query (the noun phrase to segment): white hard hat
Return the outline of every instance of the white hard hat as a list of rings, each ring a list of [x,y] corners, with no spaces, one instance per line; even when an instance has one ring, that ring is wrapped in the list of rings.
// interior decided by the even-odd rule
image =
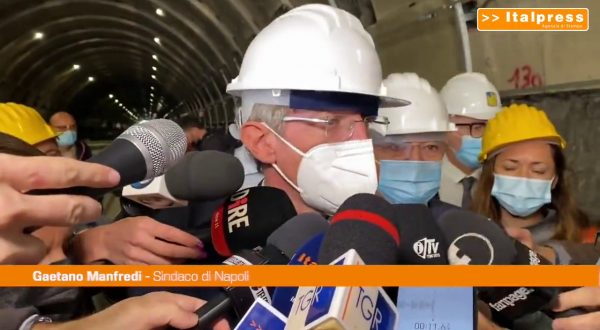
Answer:
[[[291,98],[280,94],[286,91],[311,91],[355,94],[373,97],[383,106],[396,106],[407,105],[405,101],[382,97],[380,88],[382,79],[381,64],[372,38],[356,17],[345,11],[331,6],[319,4],[308,4],[293,9],[277,18],[266,27],[255,37],[246,50],[240,69],[239,75],[228,84],[227,93],[245,98],[251,93],[262,93],[262,95],[251,97],[255,99],[284,98],[274,103],[283,105]],[[242,105],[240,118],[242,122],[249,116],[250,107]]]
[[[492,83],[488,80],[486,76],[480,73],[472,72],[459,74],[451,78],[441,90],[441,95],[446,105],[449,115],[458,115],[483,120],[488,120],[493,118],[497,112],[501,111],[501,104],[498,91]]]
[[[428,81],[420,77],[414,73],[392,73],[383,82],[384,89],[386,90],[388,96],[393,96],[408,100],[411,104],[405,107],[399,108],[383,108],[379,109],[379,119],[369,122],[369,130],[373,133],[377,133],[384,136],[423,133],[444,133],[456,130],[453,124],[450,122],[445,106],[438,92],[430,85]]]

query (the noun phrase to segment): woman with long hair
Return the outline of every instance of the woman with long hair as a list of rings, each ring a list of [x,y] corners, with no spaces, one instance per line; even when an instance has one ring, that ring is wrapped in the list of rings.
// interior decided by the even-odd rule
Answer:
[[[489,121],[484,133],[482,151],[480,158],[483,164],[481,176],[474,197],[473,210],[499,223],[510,232],[516,233],[521,229],[527,229],[531,234],[532,244],[550,246],[554,251],[549,255],[555,255],[560,263],[572,263],[572,244],[582,242],[582,230],[590,225],[588,218],[578,207],[569,184],[569,179],[564,150],[566,144],[544,112],[532,106],[515,104],[505,108]],[[581,251],[580,244],[576,244],[577,254]],[[593,262],[599,258],[596,252]]]

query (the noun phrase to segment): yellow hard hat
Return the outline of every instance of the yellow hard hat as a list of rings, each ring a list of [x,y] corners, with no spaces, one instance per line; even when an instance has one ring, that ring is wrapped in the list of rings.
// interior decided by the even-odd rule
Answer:
[[[483,162],[488,158],[490,154],[507,145],[512,143],[537,139],[543,139],[558,145],[563,149],[566,147],[566,142],[559,134],[552,123],[543,111],[531,106],[520,104],[514,104],[508,107],[504,107],[493,119],[489,120],[485,129],[482,140],[482,151],[479,157],[479,161]]]
[[[20,139],[32,145],[57,137],[59,134],[52,129],[35,109],[20,104],[12,103],[0,103],[0,131]]]

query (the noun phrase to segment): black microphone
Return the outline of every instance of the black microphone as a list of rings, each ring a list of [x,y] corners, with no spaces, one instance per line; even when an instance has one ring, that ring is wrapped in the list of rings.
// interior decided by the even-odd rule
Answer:
[[[402,238],[400,243],[399,252],[399,264],[430,265],[449,265],[447,256],[448,244],[444,235],[435,220],[432,213],[428,207],[422,204],[394,204],[397,215],[397,220]]]
[[[400,244],[400,234],[398,230],[397,215],[395,207],[379,196],[364,193],[354,195],[347,199],[340,207],[330,220],[331,224],[323,239],[318,258],[320,264],[329,264],[350,249],[355,249],[366,264],[375,265],[397,264],[398,248]]]
[[[194,201],[211,200],[232,195],[241,187],[244,181],[244,168],[240,161],[234,156],[224,152],[208,150],[199,152],[191,152],[186,155],[183,160],[175,164],[165,175],[165,182],[169,192],[176,198],[183,200]]]
[[[196,235],[206,244],[206,240],[211,240],[216,253],[224,257],[231,257],[236,250],[251,249],[258,246],[264,246],[269,235],[291,218],[297,215],[295,208],[285,192],[277,188],[262,186],[241,190],[232,195],[220,206],[214,212],[211,218],[210,230],[201,231]]]
[[[312,237],[325,231],[330,224],[322,216],[316,213],[304,213],[296,216],[289,220],[269,235],[263,249],[249,250],[243,249],[222,263],[230,265],[262,265],[266,264],[277,265],[286,265],[297,249]],[[262,287],[255,288],[239,287],[230,287],[225,289],[221,293],[201,307],[196,313],[199,317],[199,322],[195,329],[206,329],[218,319],[227,315],[232,315],[236,318],[240,318],[250,307],[255,299],[262,299],[271,304],[272,290]]]
[[[448,251],[448,257],[451,264],[462,265],[550,265],[551,263],[524,245],[508,236],[498,224],[482,216],[463,210],[451,210],[438,219],[438,223],[450,244]],[[525,287],[503,287],[491,288],[478,288],[480,299],[487,303],[491,310],[493,321],[502,326],[511,328],[514,321],[528,314],[540,311],[549,313],[556,300],[558,293],[558,288]]]
[[[187,145],[185,133],[175,122],[165,119],[156,119],[139,123],[130,127],[119,136],[101,152],[87,160],[88,162],[101,164],[115,169],[120,175],[120,182],[116,187],[108,188],[70,187],[72,188],[36,190],[27,193],[34,194],[63,194],[84,195],[92,197],[97,197],[111,191],[136,182],[162,175],[184,155]]]
[[[187,206],[189,201],[205,201],[214,200],[232,195],[242,186],[244,179],[244,170],[240,161],[235,157],[226,153],[217,151],[195,151],[188,153],[162,176],[129,185],[123,188],[122,196],[152,209],[160,209]]]

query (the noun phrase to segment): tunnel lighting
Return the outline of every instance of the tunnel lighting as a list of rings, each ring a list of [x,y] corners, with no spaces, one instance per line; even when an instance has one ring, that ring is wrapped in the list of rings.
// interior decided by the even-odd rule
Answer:
[[[153,54],[152,57],[154,60],[158,61],[158,58],[156,54]]]
[[[155,75],[151,75],[151,76],[152,79],[156,79],[156,76]]]
[[[152,70],[155,71],[157,71],[157,67],[153,66],[152,65]]]
[[[157,8],[155,12],[158,16],[164,17],[164,15],[165,15],[163,10],[161,8]]]
[[[150,96],[154,97],[154,94],[152,93],[150,93]]]
[[[96,79],[92,76],[89,76],[88,79],[89,82],[92,82]]]
[[[119,103],[119,106],[122,107],[123,107],[123,104]]]
[[[73,65],[73,70],[79,70],[80,69],[80,65],[76,64]]]
[[[154,37],[154,42],[159,45],[161,44],[160,38],[158,37]]]
[[[154,86],[149,87],[152,89],[150,90],[154,90],[155,89]]]
[[[36,40],[40,40],[44,38],[44,34],[41,32],[35,32],[34,35],[34,39]]]
[[[113,94],[109,94],[109,98],[111,99],[115,96]]]
[[[118,99],[117,99],[115,99],[115,103],[117,103],[118,105],[119,101]]]

